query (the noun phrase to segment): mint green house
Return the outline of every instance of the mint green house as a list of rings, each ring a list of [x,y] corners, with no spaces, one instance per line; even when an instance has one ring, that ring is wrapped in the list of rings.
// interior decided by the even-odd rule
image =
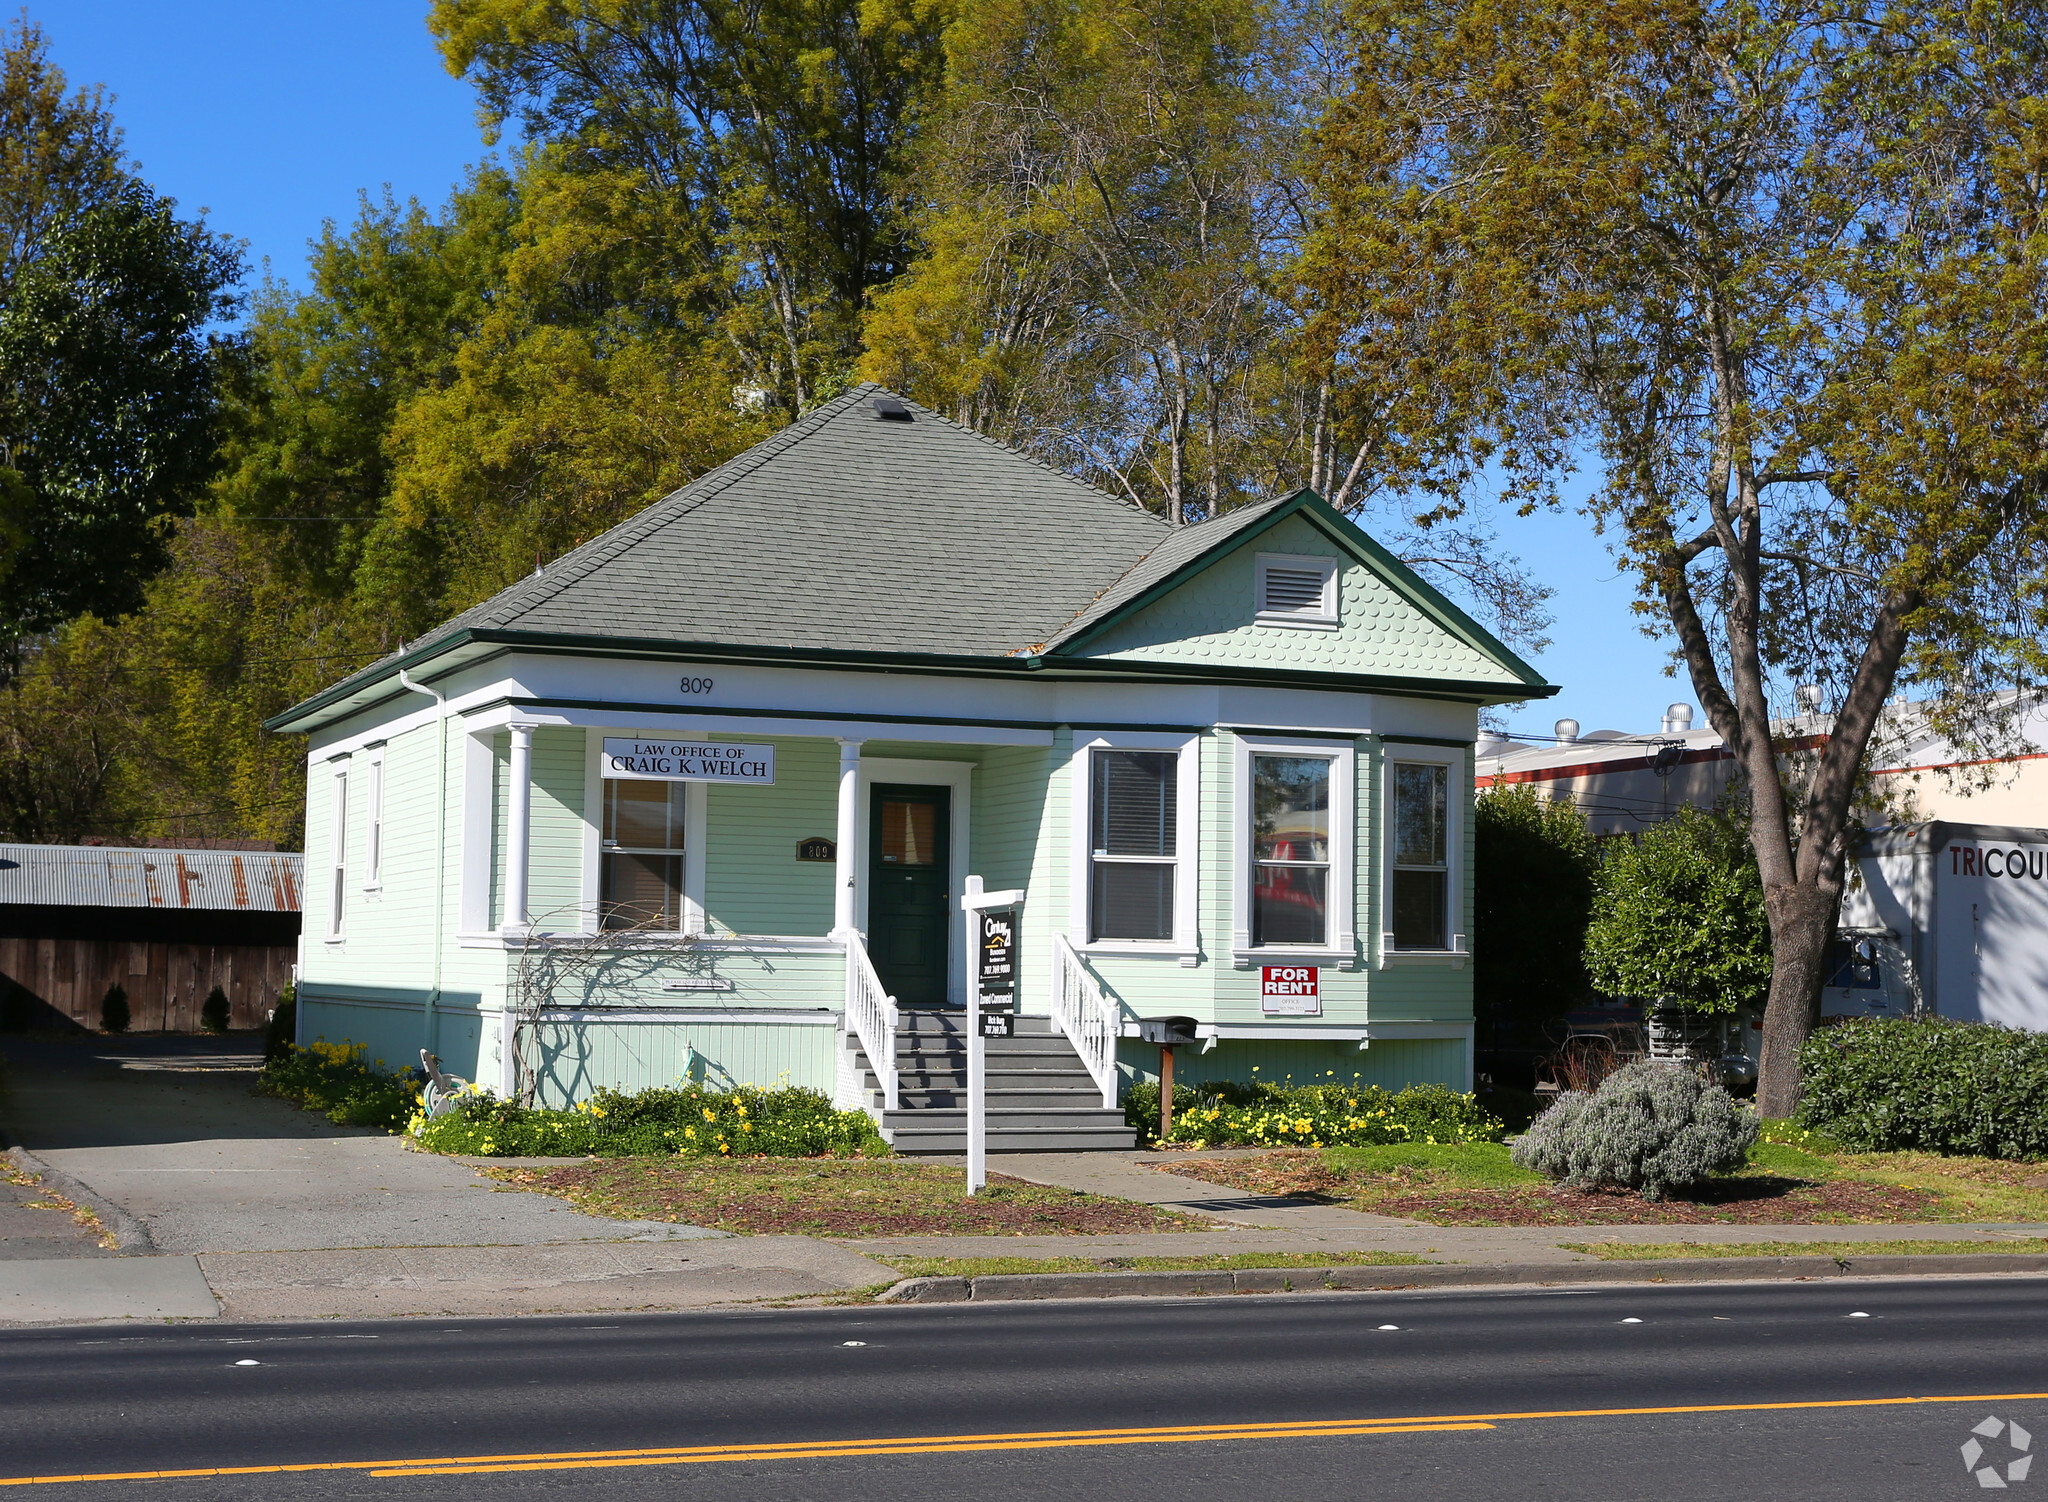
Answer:
[[[1533,670],[1310,492],[1180,528],[869,385],[852,391],[576,551],[270,722],[310,738],[300,1038],[359,1041],[394,1067],[431,1048],[450,1070],[558,1105],[605,1086],[798,1082],[874,1111],[899,1147],[952,1148],[960,1135],[957,1018],[968,981],[967,881],[1020,892],[1017,1038],[991,1047],[992,1147],[1123,1142],[1117,1091],[1161,1062],[1140,1021],[1183,1018],[1177,1078],[1308,1075],[1471,1086],[1471,760],[1479,708],[1553,693]]]

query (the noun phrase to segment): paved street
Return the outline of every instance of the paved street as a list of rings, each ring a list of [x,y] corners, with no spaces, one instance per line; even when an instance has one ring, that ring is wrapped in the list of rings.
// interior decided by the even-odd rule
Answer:
[[[1983,1453],[2003,1468],[2048,1435],[2048,1278],[1698,1288],[1364,1295],[934,1308],[757,1311],[518,1321],[51,1329],[0,1333],[4,1477],[209,1470],[152,1484],[157,1498],[515,1497],[888,1498],[1155,1496],[1185,1499],[1420,1497],[1455,1499],[1790,1497],[1864,1502],[1977,1495],[1959,1449],[1987,1418],[2019,1422],[2027,1450],[2002,1425]],[[20,1488],[24,1496],[111,1498],[133,1494],[135,1481],[57,1481]],[[1166,1426],[1209,1433],[1117,1434]]]

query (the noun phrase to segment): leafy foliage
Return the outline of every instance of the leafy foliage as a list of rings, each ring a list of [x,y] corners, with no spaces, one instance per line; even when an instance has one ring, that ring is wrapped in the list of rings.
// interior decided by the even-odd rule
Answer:
[[[204,1031],[217,1034],[226,1032],[230,1026],[231,1010],[229,999],[221,986],[215,984],[202,1003],[200,1018],[201,1026]]]
[[[1800,1126],[1823,1133],[1856,1152],[1913,1150],[2004,1159],[2048,1159],[2048,1035],[2001,1026],[1930,1017],[1923,1019],[1857,1019],[1817,1032],[1801,1051]]]
[[[1568,799],[1541,799],[1528,784],[1494,788],[1476,800],[1474,808],[1475,869],[1473,991],[1480,1015],[1542,1021],[1559,1015],[1583,999],[1588,987],[1584,950],[1598,863],[1585,819]]]
[[[381,1060],[369,1061],[366,1045],[317,1041],[303,1047],[292,1046],[287,1053],[267,1058],[261,1076],[259,1089],[321,1114],[336,1124],[400,1131],[415,1113],[423,1086],[413,1075],[388,1073]]]
[[[670,1154],[684,1156],[885,1157],[889,1149],[865,1111],[837,1111],[821,1092],[799,1087],[767,1088],[744,1086],[724,1093],[692,1088],[658,1088],[632,1093],[606,1089],[568,1109],[528,1108],[476,1089],[457,1098],[453,1111],[429,1120],[419,1115],[409,1125],[417,1141],[430,1151],[491,1156],[638,1156]]]
[[[1771,937],[1760,879],[1742,830],[1722,816],[1688,808],[1633,841],[1613,841],[1605,847],[1596,880],[1591,920],[1586,932],[1585,964],[1594,984],[1613,995],[1638,998],[1652,1005],[1668,997],[1687,1009],[1708,1014],[1729,1014],[1762,1004],[1772,975]]]
[[[264,1057],[267,1062],[288,1057],[295,1043],[296,1031],[296,1006],[295,985],[288,982],[278,999],[266,1024],[264,1038]]]
[[[1476,1098],[1439,1085],[1411,1086],[1396,1093],[1357,1081],[1296,1086],[1290,1077],[1285,1083],[1217,1081],[1175,1086],[1171,1141],[1199,1146],[1359,1146],[1394,1143],[1449,1143],[1498,1140],[1503,1126],[1478,1105]],[[1138,1131],[1140,1143],[1158,1141],[1160,1086],[1156,1080],[1140,1080],[1129,1086],[1124,1101],[1127,1122]]]
[[[1741,1167],[1761,1128],[1756,1113],[1738,1105],[1724,1088],[1707,1083],[1694,1069],[1637,1061],[1609,1076],[1593,1093],[1566,1092],[1512,1144],[1512,1161],[1577,1189],[1612,1186],[1639,1190],[1647,1200],[1662,1200],[1668,1192]]]

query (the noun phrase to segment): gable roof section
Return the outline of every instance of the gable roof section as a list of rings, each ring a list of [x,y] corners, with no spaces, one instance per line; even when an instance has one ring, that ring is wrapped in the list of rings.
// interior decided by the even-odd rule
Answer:
[[[1161,657],[1182,661],[1266,659],[1274,665],[1419,678],[1460,678],[1467,684],[1526,687],[1534,698],[1555,692],[1532,667],[1312,491],[1305,490],[1184,529],[1155,550],[1061,632],[1045,649],[1052,658]],[[1328,543],[1353,566],[1343,571],[1345,625],[1333,636],[1257,625],[1248,579],[1226,599],[1195,603],[1196,580],[1263,541],[1289,552],[1304,535]],[[1176,597],[1186,603],[1176,612],[1169,603]]]

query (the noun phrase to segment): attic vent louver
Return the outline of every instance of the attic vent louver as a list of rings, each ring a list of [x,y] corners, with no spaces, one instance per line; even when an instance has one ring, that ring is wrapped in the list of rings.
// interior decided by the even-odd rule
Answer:
[[[1335,557],[1262,554],[1256,559],[1257,617],[1263,623],[1333,629],[1338,623]]]
[[[907,422],[912,420],[912,414],[906,404],[896,397],[884,395],[871,399],[878,420],[897,421]]]

